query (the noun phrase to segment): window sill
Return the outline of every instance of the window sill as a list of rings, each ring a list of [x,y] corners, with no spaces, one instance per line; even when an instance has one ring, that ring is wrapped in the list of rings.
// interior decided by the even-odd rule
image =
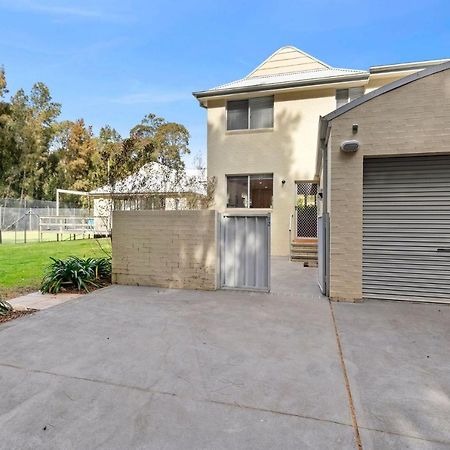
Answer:
[[[274,131],[274,128],[260,128],[258,129],[252,129],[232,130],[226,130],[225,133],[227,135],[244,134],[263,133],[269,133]]]

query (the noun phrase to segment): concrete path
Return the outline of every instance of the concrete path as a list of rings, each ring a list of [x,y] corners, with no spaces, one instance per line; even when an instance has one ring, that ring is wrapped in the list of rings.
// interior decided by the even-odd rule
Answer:
[[[272,265],[273,278],[271,294],[228,291],[206,292],[118,286],[110,287],[0,326],[0,447],[11,449],[95,448],[110,449],[356,449],[355,433],[329,302],[319,293],[315,283],[315,271],[284,260],[275,260]],[[448,413],[448,360],[439,362],[449,349],[437,351],[434,344],[443,344],[444,315],[430,341],[426,330],[433,318],[427,319],[420,331],[424,346],[432,347],[433,369],[417,375],[409,339],[413,334],[415,309],[403,320],[401,307],[408,309],[411,305],[398,305],[395,315],[388,304],[367,303],[362,305],[334,305],[360,432],[365,448],[438,449],[450,447],[444,414]],[[388,366],[390,352],[406,353],[392,368]],[[407,385],[414,381],[409,392],[400,382],[406,370],[410,371]],[[424,397],[422,411],[418,406],[413,395]],[[418,389],[421,380],[431,386],[431,390]],[[388,373],[393,384],[387,394],[389,379],[381,380]],[[426,304],[418,319],[427,318]],[[385,338],[374,339],[378,328]],[[421,413],[429,414],[421,425]],[[388,347],[385,354],[377,345]],[[406,325],[410,331],[398,331]]]
[[[85,294],[71,293],[49,294],[43,294],[38,291],[15,298],[7,301],[15,308],[19,309],[23,308],[34,309],[40,310],[49,308],[81,296]]]
[[[437,450],[450,449],[450,306],[446,305],[371,301],[360,304],[333,303],[347,368],[360,431],[365,450],[370,449],[404,449]]]

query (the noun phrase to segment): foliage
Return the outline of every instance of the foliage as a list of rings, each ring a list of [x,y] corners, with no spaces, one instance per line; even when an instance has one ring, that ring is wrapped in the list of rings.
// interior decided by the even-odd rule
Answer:
[[[35,291],[39,289],[43,275],[49,262],[48,254],[55,258],[64,259],[71,255],[82,257],[103,257],[111,251],[111,243],[110,239],[104,238],[102,239],[82,239],[69,241],[37,242],[24,245],[20,244],[4,244],[0,245],[0,299],[5,299],[12,298],[30,291]]]
[[[0,300],[0,316],[3,315],[5,315],[12,311],[13,311],[13,307],[7,302],[2,300]]]
[[[89,287],[98,287],[110,280],[111,272],[111,262],[110,258],[88,258],[84,259],[75,256],[71,256],[64,260],[51,258],[53,262],[48,268],[47,272],[42,282],[40,291],[48,293],[57,293],[63,288],[76,289],[79,291],[83,290],[89,293]]]
[[[4,70],[0,66],[0,197],[23,198],[34,198],[54,200],[57,188],[86,191],[107,185],[113,190],[116,183],[134,174],[150,162],[157,162],[177,171],[183,171],[184,167],[182,156],[189,153],[189,131],[182,125],[170,122],[153,114],[147,114],[140,123],[131,128],[128,137],[123,137],[111,126],[105,125],[96,137],[90,126],[81,119],[73,121],[58,121],[62,105],[53,101],[49,88],[42,82],[35,83],[29,94],[21,88],[7,100],[6,96],[8,92]],[[75,203],[83,200],[79,197],[74,197]]]

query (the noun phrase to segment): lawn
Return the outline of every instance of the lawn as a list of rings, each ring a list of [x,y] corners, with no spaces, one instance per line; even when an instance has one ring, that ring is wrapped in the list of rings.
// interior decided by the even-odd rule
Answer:
[[[90,257],[99,257],[106,256],[102,248],[109,253],[111,252],[110,239],[85,239],[72,241],[32,243],[22,244],[4,244],[0,245],[0,298],[10,298],[21,293],[38,290],[46,267],[51,263],[50,257],[63,259],[69,256]]]

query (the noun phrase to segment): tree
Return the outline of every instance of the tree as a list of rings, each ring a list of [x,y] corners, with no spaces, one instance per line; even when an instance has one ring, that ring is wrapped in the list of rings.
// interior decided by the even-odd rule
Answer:
[[[0,67],[0,175],[0,196],[6,196],[9,191],[9,185],[8,180],[14,161],[14,143],[12,131],[12,123],[10,103],[6,101],[5,94],[8,93],[5,72],[3,67]]]
[[[126,179],[132,181],[126,185],[130,191],[138,191],[149,185],[155,172],[150,169],[150,163],[159,163],[158,176],[154,176],[155,180],[167,186],[171,184],[174,190],[181,181],[186,183],[183,156],[189,152],[189,132],[183,125],[168,121],[153,114],[148,114],[130,130],[129,136],[123,139],[115,129],[107,125],[101,128],[98,136],[94,136],[91,128],[82,120],[57,122],[62,105],[53,101],[48,87],[42,82],[35,83],[28,94],[21,88],[9,99],[5,98],[8,92],[4,68],[0,67],[0,197],[54,199],[57,187],[89,192],[96,187],[107,186],[113,193],[117,184]]]
[[[94,167],[95,165],[94,181],[96,187],[107,185],[110,183],[109,176],[110,165],[114,163],[122,151],[122,139],[119,133],[115,129],[108,125],[104,125],[100,130],[99,135],[95,140],[96,149],[94,157]]]
[[[58,177],[61,188],[84,191],[88,192],[95,186],[94,171],[95,173],[94,156],[96,152],[96,147],[91,126],[86,126],[83,118],[74,122],[66,121],[60,124],[58,134],[56,141],[59,147],[57,151],[58,157]]]
[[[33,87],[29,96],[21,89],[12,97],[9,106],[10,115],[7,130],[3,135],[3,139],[7,139],[9,144],[7,148],[8,156],[8,166],[2,178],[7,194],[23,198],[44,198],[43,186],[47,175],[46,166],[52,140],[55,132],[56,119],[60,113],[61,105],[52,101],[48,87],[42,83],[36,83]]]

